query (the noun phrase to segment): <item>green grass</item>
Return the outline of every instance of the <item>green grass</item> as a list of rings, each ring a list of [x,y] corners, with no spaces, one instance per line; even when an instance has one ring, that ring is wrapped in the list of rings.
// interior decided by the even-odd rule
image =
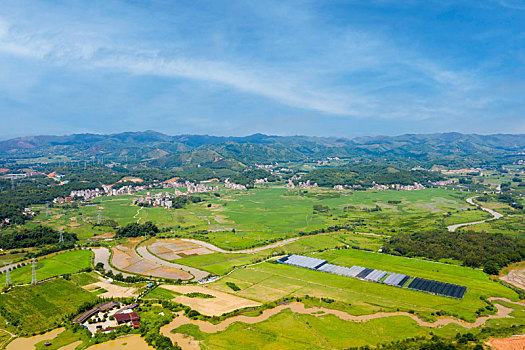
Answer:
[[[183,294],[163,288],[157,287],[148,293],[145,297],[147,299],[165,299],[170,300],[178,296]]]
[[[354,314],[367,314],[380,311],[413,310],[426,319],[435,319],[432,313],[443,311],[451,315],[455,315],[471,322],[476,318],[475,311],[486,304],[480,300],[481,296],[499,296],[517,300],[517,294],[498,283],[491,281],[488,276],[481,271],[463,267],[418,260],[350,249],[318,253],[312,256],[327,259],[330,263],[346,266],[357,265],[463,285],[469,288],[462,301],[458,300],[386,285],[349,278],[280,264],[264,263],[248,268],[237,270],[224,279],[210,285],[211,288],[232,293],[225,284],[231,281],[241,288],[237,295],[263,302],[270,301],[289,295],[310,295],[318,297],[327,297],[346,303],[345,311]]]
[[[96,273],[94,272],[91,272],[87,273],[82,273],[71,275],[71,276],[70,280],[77,285],[82,287],[99,281],[98,276],[100,276]]]
[[[21,331],[29,334],[54,328],[64,315],[75,313],[80,305],[85,302],[94,300],[96,296],[78,287],[73,283],[62,278],[58,278],[35,286],[25,286],[17,287],[5,294],[0,295],[0,305],[3,309],[3,315],[9,322],[14,323],[18,322]]]
[[[44,340],[40,342],[35,345],[35,349],[38,350],[46,349],[53,350],[59,349],[69,344],[73,343],[77,341],[89,341],[88,335],[83,332],[74,332],[70,329],[66,329],[54,338],[50,340]],[[52,345],[45,345],[46,342],[50,342]]]
[[[416,322],[406,317],[400,316],[373,320],[361,323],[349,322],[344,321],[332,315],[313,316],[293,313],[289,310],[286,310],[262,322],[254,324],[235,323],[222,332],[208,334],[200,331],[195,327],[186,325],[177,329],[178,333],[189,334],[202,341],[206,348],[213,349],[235,348],[250,349],[341,349],[383,343],[415,336],[428,336],[431,330],[419,327]]]
[[[103,218],[112,219],[121,225],[138,221],[152,221],[161,227],[178,227],[177,234],[183,236],[204,239],[223,248],[235,250],[251,247],[255,244],[264,245],[276,239],[282,239],[298,235],[302,231],[308,232],[334,225],[350,225],[351,230],[391,234],[402,231],[412,231],[437,227],[444,227],[449,224],[479,220],[488,217],[487,213],[475,209],[464,201],[469,193],[440,189],[428,189],[420,191],[361,191],[340,193],[327,189],[294,190],[278,187],[265,187],[247,191],[220,190],[221,197],[206,193],[200,195],[205,202],[192,204],[183,209],[166,210],[162,208],[143,208],[138,212],[139,208],[130,204],[135,196],[115,196],[98,198],[92,202],[98,205],[71,209],[60,206],[53,208],[51,218],[41,214],[30,225],[40,222],[54,227],[65,226],[67,230],[78,234],[82,240],[97,234],[115,230],[110,228],[93,227],[92,223],[96,222],[99,206],[103,208],[101,212]],[[313,207],[316,203],[330,208],[327,213],[313,213]],[[197,230],[209,230],[208,234],[202,235],[191,233]],[[383,210],[377,212],[366,212],[377,205]],[[397,204],[387,203],[392,200],[401,202]],[[445,218],[444,213],[451,214]]]
[[[209,272],[213,274],[223,275],[235,268],[255,262],[258,258],[264,258],[278,254],[303,254],[315,251],[343,246],[359,247],[361,249],[367,249],[377,251],[384,243],[383,238],[371,236],[349,233],[331,233],[314,236],[306,236],[280,247],[273,248],[250,254],[244,253],[235,254],[233,253],[216,253],[191,256],[180,259],[174,260],[177,263],[201,269]]]
[[[36,272],[38,280],[43,280],[51,277],[75,273],[91,266],[92,252],[88,250],[77,250],[57,254],[37,261],[36,264]],[[31,263],[19,268],[11,272],[11,276],[13,284],[26,284],[31,282],[32,272]]]

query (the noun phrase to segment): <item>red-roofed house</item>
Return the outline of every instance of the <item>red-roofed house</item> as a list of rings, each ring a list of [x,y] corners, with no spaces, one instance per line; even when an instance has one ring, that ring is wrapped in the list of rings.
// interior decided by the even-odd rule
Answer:
[[[140,316],[135,312],[130,312],[128,313],[118,313],[114,315],[115,319],[119,325],[124,323],[131,322],[132,324],[135,329],[139,327],[140,325]]]

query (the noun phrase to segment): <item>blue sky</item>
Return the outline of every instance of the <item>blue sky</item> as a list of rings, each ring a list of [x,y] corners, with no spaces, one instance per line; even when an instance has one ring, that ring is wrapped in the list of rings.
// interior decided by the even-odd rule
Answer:
[[[0,1],[0,138],[41,134],[64,134],[84,132],[109,133],[151,129],[170,134],[245,135],[258,132],[281,135],[351,136],[456,131],[468,133],[525,133],[525,2],[521,0],[433,1],[408,0],[326,1],[173,1],[167,0],[145,1],[27,1]]]

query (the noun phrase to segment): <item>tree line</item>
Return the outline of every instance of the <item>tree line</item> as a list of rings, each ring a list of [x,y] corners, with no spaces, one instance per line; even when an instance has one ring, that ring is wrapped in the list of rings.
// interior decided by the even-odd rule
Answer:
[[[435,260],[450,258],[462,262],[464,266],[475,267],[484,267],[484,271],[490,274],[498,274],[502,268],[512,263],[524,260],[525,256],[525,240],[519,239],[506,235],[472,231],[450,232],[442,230],[433,230],[425,232],[418,232],[410,234],[402,233],[392,237],[382,250],[386,253],[410,257],[423,257]]]
[[[35,247],[40,247],[48,245],[56,245],[59,243],[60,233],[58,231],[46,226],[39,225],[31,228],[24,228],[14,231],[7,231],[0,235],[0,248],[5,250],[12,249]],[[69,246],[73,245],[78,239],[76,234],[63,231],[64,245]]]
[[[332,187],[336,185],[345,185],[349,186],[358,185],[368,187],[372,186],[374,182],[377,184],[388,185],[392,184],[409,185],[413,184],[414,182],[423,183],[430,181],[436,181],[444,179],[439,173],[422,170],[409,170],[383,165],[368,165],[366,166],[347,166],[335,168],[320,168],[312,171],[302,177],[302,181],[310,180],[311,183],[316,183],[320,186],[325,186]]]

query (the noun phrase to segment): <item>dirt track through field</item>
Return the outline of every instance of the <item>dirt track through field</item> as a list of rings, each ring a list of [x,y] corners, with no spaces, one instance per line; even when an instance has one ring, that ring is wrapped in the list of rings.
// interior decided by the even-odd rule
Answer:
[[[480,207],[482,210],[486,211],[492,215],[494,217],[487,219],[474,222],[463,223],[459,224],[451,225],[447,227],[448,231],[453,232],[459,228],[461,227],[474,225],[477,224],[483,223],[501,218],[503,215],[491,209],[483,207],[473,202],[473,200],[478,196],[474,196],[467,199],[466,200],[469,204]]]
[[[264,310],[262,314],[256,317],[240,316],[229,318],[218,324],[213,324],[205,321],[188,319],[181,311],[176,318],[170,323],[160,329],[161,334],[165,335],[174,341],[181,341],[178,345],[185,349],[194,349],[195,341],[190,337],[181,338],[181,336],[170,332],[185,324],[190,324],[198,326],[201,331],[207,333],[214,333],[226,330],[233,322],[240,322],[248,324],[255,324],[266,320],[284,310],[288,309],[295,313],[312,315],[317,317],[327,315],[333,315],[345,321],[354,322],[365,322],[376,319],[388,317],[401,316],[409,317],[416,322],[419,326],[431,328],[439,328],[451,324],[456,324],[468,329],[475,328],[482,326],[490,319],[511,318],[510,314],[513,310],[502,305],[494,303],[498,311],[495,315],[484,316],[477,318],[474,323],[469,323],[459,319],[451,317],[441,317],[435,322],[429,322],[421,320],[418,316],[405,312],[390,312],[392,313],[381,312],[367,315],[355,316],[342,311],[317,307],[307,308],[301,303],[296,302],[284,305],[280,305],[272,309]],[[524,304],[513,302],[505,298],[489,298],[490,301],[502,301],[524,306]]]

